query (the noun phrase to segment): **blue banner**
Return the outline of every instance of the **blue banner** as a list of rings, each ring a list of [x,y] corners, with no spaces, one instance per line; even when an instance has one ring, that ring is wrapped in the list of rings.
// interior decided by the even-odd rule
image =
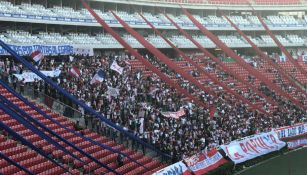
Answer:
[[[73,54],[73,46],[69,45],[35,45],[25,46],[9,45],[10,47],[11,48],[20,55],[29,55],[34,51],[38,50],[45,55],[69,55]],[[0,48],[0,55],[10,55],[6,50],[1,47]]]

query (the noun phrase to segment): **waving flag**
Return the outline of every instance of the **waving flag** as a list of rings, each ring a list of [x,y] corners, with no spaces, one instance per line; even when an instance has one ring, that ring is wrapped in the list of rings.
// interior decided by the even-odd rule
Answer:
[[[41,60],[42,60],[44,56],[43,55],[40,51],[37,50],[37,51],[32,52],[30,56],[31,56],[31,57],[35,62],[39,64]]]
[[[111,69],[119,73],[120,74],[124,73],[123,72],[123,70],[124,68],[118,65],[116,61],[114,61],[111,66],[110,69]]]
[[[77,67],[73,66],[70,70],[70,72],[69,73],[73,76],[77,78],[79,78],[81,76],[81,72],[80,71]]]
[[[94,84],[101,83],[105,78],[105,72],[101,69],[99,69],[94,76],[90,83],[90,84]]]

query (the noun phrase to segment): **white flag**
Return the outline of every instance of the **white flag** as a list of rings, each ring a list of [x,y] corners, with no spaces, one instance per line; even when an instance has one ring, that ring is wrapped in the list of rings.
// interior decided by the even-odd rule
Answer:
[[[119,89],[110,87],[108,85],[108,89],[107,94],[111,96],[116,97],[120,95],[119,93]]]
[[[124,68],[119,66],[116,61],[114,61],[111,66],[110,69],[111,69],[119,73],[120,74],[124,73],[123,72],[123,70]]]

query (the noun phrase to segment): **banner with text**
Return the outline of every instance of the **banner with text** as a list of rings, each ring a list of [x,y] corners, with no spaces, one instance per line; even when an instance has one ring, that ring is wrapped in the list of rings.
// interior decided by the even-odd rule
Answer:
[[[298,124],[295,124],[297,125],[283,127],[275,129],[276,133],[277,133],[279,138],[281,139],[293,137],[298,136],[305,134],[307,134],[307,123],[302,123]]]
[[[25,83],[30,82],[34,82],[36,80],[41,80],[41,78],[34,73],[32,72],[24,72],[21,74],[13,74],[18,80],[19,81],[23,81]],[[45,76],[52,77],[58,77],[60,75],[61,71],[59,70],[56,70],[52,71],[41,71],[41,74],[42,72]]]
[[[215,148],[207,153],[200,153],[193,156],[184,160],[189,169],[196,175],[201,175],[206,173],[218,167],[227,162],[227,160],[223,158],[223,157]]]
[[[152,174],[154,175],[191,175],[190,170],[189,172],[187,166],[182,162],[184,161],[179,161],[181,162],[178,162],[162,169],[158,171],[155,173]]]
[[[279,140],[279,139],[276,132],[273,131],[268,133],[263,133],[244,138],[241,140],[232,141],[230,144],[226,145],[221,145],[221,147],[230,159],[236,164],[241,163],[246,161],[269,153],[275,151],[279,150],[285,146],[287,144],[284,142]]]
[[[25,45],[21,46],[13,45],[9,45],[11,48],[12,49],[20,55],[24,56],[29,55],[35,51],[39,51],[44,55],[68,55],[73,54],[73,46],[69,45]],[[10,55],[7,51],[0,46],[0,55]]]
[[[304,138],[300,139],[292,141],[287,142],[288,148],[291,149],[295,149],[300,147],[307,146],[307,138]]]

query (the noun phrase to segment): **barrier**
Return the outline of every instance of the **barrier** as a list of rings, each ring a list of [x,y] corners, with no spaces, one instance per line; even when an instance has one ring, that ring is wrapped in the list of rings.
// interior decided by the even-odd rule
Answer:
[[[287,142],[288,146],[288,149],[295,149],[300,147],[307,146],[307,138],[302,138],[304,139],[300,139],[292,141]]]
[[[15,51],[18,55],[24,56],[29,55],[33,52],[38,50],[44,55],[69,55],[73,54],[73,46],[69,45],[8,45],[11,49]],[[2,47],[0,47],[0,55],[10,55],[9,52]]]
[[[292,126],[287,126],[275,129],[275,131],[280,139],[285,139],[298,136],[302,135],[307,134],[307,123],[299,123],[301,124],[297,124]]]

